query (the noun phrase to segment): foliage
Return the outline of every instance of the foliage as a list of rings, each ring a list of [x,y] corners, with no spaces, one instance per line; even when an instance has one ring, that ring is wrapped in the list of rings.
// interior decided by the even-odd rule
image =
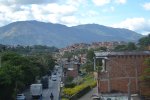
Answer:
[[[137,46],[134,44],[136,43],[130,42],[126,45],[119,45],[114,48],[114,51],[130,51],[137,50]]]
[[[141,81],[142,79],[144,81],[144,85],[148,86],[149,88],[150,86],[150,58],[149,58],[145,60],[145,64],[148,66],[144,71],[144,72],[141,77]]]
[[[82,85],[79,85],[73,88],[64,88],[63,91],[64,95],[72,96],[72,95],[77,93],[83,89],[87,87],[88,86],[84,84],[80,84]]]
[[[87,53],[87,60],[91,62],[93,62],[93,58],[95,54],[94,53],[94,49],[90,49]]]
[[[74,78],[72,76],[68,76],[65,81],[68,83],[71,83],[72,82]]]
[[[126,50],[126,45],[119,45],[115,47],[114,50],[115,51],[122,51]]]
[[[65,83],[65,88],[72,88],[76,86],[76,84],[74,83],[67,83],[66,85]]]
[[[22,91],[25,87],[34,82],[37,76],[41,76],[45,74],[48,70],[54,68],[51,66],[54,66],[55,62],[53,58],[52,57],[48,55],[44,56],[44,60],[43,62],[41,59],[43,56],[23,56],[13,52],[4,52],[1,54],[2,60],[2,67],[0,69],[0,100],[14,100],[17,93]]]
[[[101,47],[94,50],[97,51],[104,51],[102,52],[107,51],[107,47]]]
[[[65,58],[70,58],[74,56],[72,55],[76,55],[88,53],[86,52],[89,50],[85,49],[81,49],[71,52],[65,52],[63,56]]]
[[[150,33],[149,35],[140,39],[139,40],[139,45],[143,47],[150,45]]]
[[[67,96],[65,97],[70,97],[75,94],[84,89],[90,86],[92,88],[96,86],[96,81],[94,81],[92,75],[90,74],[84,77],[84,82],[82,84],[78,85],[73,88],[64,88],[63,91],[63,95]]]
[[[30,54],[35,54],[40,53],[44,54],[54,52],[58,52],[58,48],[54,47],[43,46],[41,45],[27,46],[20,46],[22,45],[12,46],[11,47],[9,46],[0,44],[0,51],[4,50],[8,51],[12,51],[20,54],[27,54],[25,55]]]
[[[94,71],[93,64],[93,62],[88,62],[83,65],[83,70],[84,68],[86,72],[89,73]]]
[[[125,48],[129,51],[136,50],[137,48],[135,44],[136,43],[130,42],[127,44],[127,48]]]
[[[97,83],[96,81],[95,81],[91,83],[90,86],[92,88],[96,87]]]

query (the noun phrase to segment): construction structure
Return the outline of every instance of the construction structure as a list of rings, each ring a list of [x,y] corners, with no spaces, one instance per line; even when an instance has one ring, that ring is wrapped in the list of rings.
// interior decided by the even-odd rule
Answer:
[[[144,69],[148,67],[148,66],[144,64],[145,59],[149,58],[150,56],[150,51],[137,51],[135,52],[95,52],[94,63],[94,69],[96,69],[96,61],[98,60],[102,61],[102,69],[101,71],[97,71],[97,78],[98,92],[101,93],[128,93],[128,100],[130,100],[130,95],[132,94],[136,94],[145,95],[150,94],[150,88],[146,88],[142,86],[142,82],[140,79],[140,77],[144,71]]]

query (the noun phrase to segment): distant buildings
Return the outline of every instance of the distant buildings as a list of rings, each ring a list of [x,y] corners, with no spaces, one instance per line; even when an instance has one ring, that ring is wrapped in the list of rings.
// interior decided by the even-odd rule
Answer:
[[[59,52],[61,55],[64,55],[65,52],[74,52],[81,49],[94,49],[102,47],[105,47],[110,50],[114,48],[115,46],[120,45],[124,45],[127,43],[125,42],[121,41],[123,42],[111,41],[113,42],[93,42],[92,44],[80,43],[74,44],[70,46],[60,49]]]
[[[150,94],[150,88],[147,88],[143,87],[142,82],[140,79],[140,77],[142,74],[145,68],[149,67],[148,66],[144,64],[144,62],[146,58],[150,57],[150,51],[143,51],[139,52],[95,52],[95,60],[97,60],[102,61],[103,65],[102,64],[102,69],[99,73],[98,71],[97,77],[98,89],[100,93],[104,93],[117,92],[127,93],[131,92],[132,94],[135,93],[142,95]],[[95,66],[96,68],[96,65]]]
[[[65,58],[62,59],[63,64],[64,78],[70,77],[77,78],[79,75],[80,66],[81,64],[78,58],[76,57],[75,57],[71,59]],[[75,58],[76,58],[76,59],[75,60]]]

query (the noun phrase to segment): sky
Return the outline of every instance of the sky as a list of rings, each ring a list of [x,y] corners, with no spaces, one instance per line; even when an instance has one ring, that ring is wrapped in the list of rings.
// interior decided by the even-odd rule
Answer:
[[[82,24],[97,24],[118,28],[125,28],[138,32],[138,33],[146,35],[146,34],[150,33],[150,0],[0,0],[0,27],[16,21],[35,20],[45,22],[57,23],[62,24],[69,26],[74,26]]]

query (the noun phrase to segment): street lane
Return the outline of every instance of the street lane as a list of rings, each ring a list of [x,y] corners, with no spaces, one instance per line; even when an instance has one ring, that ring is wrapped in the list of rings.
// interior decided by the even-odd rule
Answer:
[[[57,76],[57,80],[55,81],[53,81],[49,76],[49,88],[47,89],[43,89],[43,93],[41,94],[43,95],[42,100],[50,100],[50,95],[52,92],[54,96],[54,100],[59,100],[59,96],[60,88],[61,77],[60,77],[62,73],[62,69],[60,68],[59,68],[56,75]],[[28,88],[24,93],[25,95],[27,100],[32,100],[30,93],[30,91]],[[61,73],[58,73],[59,72]]]

